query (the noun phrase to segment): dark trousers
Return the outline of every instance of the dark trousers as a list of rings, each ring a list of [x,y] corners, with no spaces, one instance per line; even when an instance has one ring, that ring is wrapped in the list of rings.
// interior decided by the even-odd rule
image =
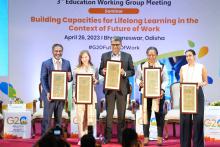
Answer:
[[[204,115],[204,96],[201,86],[198,90],[198,113],[196,114],[180,114],[180,139],[181,147],[191,147],[192,129],[193,126],[193,147],[204,147],[204,133],[203,129]],[[192,118],[193,116],[193,120],[192,122]]]
[[[49,100],[48,102],[47,98],[42,99],[43,101],[43,106],[44,104],[43,111],[43,117],[41,127],[41,135],[43,135],[47,132],[49,124],[49,111],[48,113],[49,105]]]
[[[122,132],[124,128],[125,124],[125,114],[127,98],[127,95],[123,95],[121,92],[115,91],[111,91],[106,94],[106,102],[107,114],[106,121],[105,138],[108,140],[110,140],[112,136],[112,127],[113,115],[115,107],[115,101],[116,103],[118,115],[118,124],[117,128],[118,132],[118,141],[121,142],[122,140]]]
[[[52,116],[53,112],[54,114],[54,122],[56,126],[57,126],[57,125],[61,127],[62,119],[62,113],[64,106],[64,101],[52,101],[48,102],[47,98],[45,101],[44,99],[44,108],[43,113],[42,130],[42,135],[44,135],[51,126],[50,127]]]
[[[164,120],[163,107],[164,102],[164,98],[162,99],[160,99],[159,112],[155,112],[156,121],[157,123],[157,127],[158,137],[162,137],[163,135]],[[153,99],[149,98],[147,100],[147,111],[148,121],[149,123],[144,125],[143,124],[144,137],[149,137],[149,135],[150,131],[149,133],[150,122],[152,109],[152,100]]]

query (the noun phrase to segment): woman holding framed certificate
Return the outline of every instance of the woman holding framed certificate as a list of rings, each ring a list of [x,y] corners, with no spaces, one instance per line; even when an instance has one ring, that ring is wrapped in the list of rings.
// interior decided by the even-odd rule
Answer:
[[[181,104],[180,125],[180,141],[181,147],[191,147],[192,127],[193,125],[193,146],[196,147],[204,147],[204,133],[203,129],[204,115],[204,96],[203,92],[202,87],[207,85],[208,84],[207,75],[207,71],[204,65],[200,64],[195,61],[195,56],[196,54],[194,50],[190,49],[186,51],[185,52],[187,63],[187,64],[181,67],[180,74],[180,82],[182,83],[181,88]],[[190,111],[187,114],[186,112],[188,109],[189,111],[192,106],[193,111],[193,107],[197,107],[195,112],[190,113]],[[193,84],[191,83],[197,83],[196,90],[196,92],[193,92]],[[196,100],[190,100],[192,101],[186,100],[192,97]],[[193,102],[197,103],[197,105],[192,105]],[[194,93],[197,95],[193,96],[192,94]],[[192,95],[191,97],[186,97],[190,95]],[[192,86],[189,85],[191,84]],[[188,103],[186,102],[189,101]],[[182,104],[185,103],[184,105]],[[193,116],[193,121],[192,119]]]
[[[146,52],[147,56],[147,61],[139,65],[137,69],[136,80],[137,85],[139,85],[139,89],[141,90],[142,96],[142,115],[143,123],[144,141],[144,145],[147,145],[149,141],[149,130],[150,124],[151,112],[154,110],[157,123],[158,140],[157,143],[158,145],[162,145],[163,128],[164,122],[164,118],[163,109],[165,89],[168,83],[168,78],[165,66],[164,66],[157,61],[158,50],[154,47],[149,47]]]
[[[95,104],[97,103],[97,98],[95,90],[95,86],[98,82],[98,71],[93,65],[91,61],[91,57],[89,52],[86,50],[84,50],[80,52],[79,58],[79,62],[78,66],[74,69],[73,74],[74,72],[75,78],[73,84],[73,93],[74,99],[76,106],[76,110],[78,126],[79,136],[80,138],[84,135],[88,133],[88,126],[93,126],[94,130],[93,132],[95,137],[96,137],[96,108]]]

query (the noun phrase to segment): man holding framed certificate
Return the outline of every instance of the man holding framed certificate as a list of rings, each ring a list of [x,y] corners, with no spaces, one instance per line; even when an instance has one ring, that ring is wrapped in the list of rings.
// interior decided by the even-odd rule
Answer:
[[[60,44],[54,44],[52,47],[52,51],[53,57],[43,62],[41,68],[41,77],[40,79],[42,87],[41,99],[43,100],[44,106],[43,115],[42,128],[42,135],[44,135],[49,128],[50,130],[50,124],[53,112],[54,114],[55,125],[61,126],[62,113],[67,93],[67,86],[66,88],[67,81],[72,81],[73,77],[72,76],[70,63],[69,61],[62,58],[63,50],[63,46]]]
[[[203,126],[204,118],[204,96],[203,92],[202,87],[207,85],[208,84],[207,75],[207,71],[204,65],[195,62],[195,55],[196,55],[195,51],[191,49],[185,51],[186,59],[188,64],[185,65],[181,67],[180,71],[181,93],[181,100],[180,129],[180,141],[181,147],[191,147],[192,127],[193,125],[193,146],[196,147],[204,147],[204,130]],[[193,121],[192,119],[193,116]]]
[[[168,83],[168,78],[165,66],[161,64],[157,61],[158,50],[154,47],[149,47],[146,52],[147,56],[147,61],[140,64],[137,69],[136,80],[137,86],[138,84],[142,94],[142,106],[143,110],[142,111],[143,121],[144,143],[146,145],[148,144],[149,140],[149,130],[150,124],[151,112],[154,110],[157,123],[158,140],[157,143],[158,145],[162,145],[163,128],[164,122],[163,106],[164,100],[165,89]]]
[[[104,88],[105,93],[107,110],[106,126],[105,133],[105,143],[109,142],[112,136],[112,122],[115,105],[115,103],[117,104],[118,120],[118,142],[121,143],[122,141],[122,133],[125,123],[125,114],[127,98],[127,94],[129,93],[129,82],[128,77],[132,76],[136,73],[135,72],[131,55],[127,53],[120,51],[122,46],[122,41],[121,37],[120,37],[114,36],[116,37],[112,37],[111,41],[112,51],[102,54],[100,67],[99,70],[99,74],[105,77],[105,90]]]

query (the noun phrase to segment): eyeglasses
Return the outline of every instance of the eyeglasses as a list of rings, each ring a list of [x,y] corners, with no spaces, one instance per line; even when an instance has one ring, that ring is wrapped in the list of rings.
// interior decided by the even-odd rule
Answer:
[[[122,44],[110,44],[113,46],[120,46]]]

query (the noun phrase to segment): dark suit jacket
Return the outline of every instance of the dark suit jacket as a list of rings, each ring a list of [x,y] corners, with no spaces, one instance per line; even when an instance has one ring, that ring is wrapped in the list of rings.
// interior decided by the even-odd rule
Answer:
[[[124,96],[125,95],[128,93],[129,88],[129,84],[128,77],[133,76],[135,73],[134,67],[131,55],[127,53],[121,51],[121,55],[122,67],[126,73],[126,76],[121,76],[120,90]],[[102,73],[103,68],[107,68],[106,67],[107,60],[111,60],[111,57],[112,51],[102,54],[100,67],[99,70],[99,74],[103,76],[104,76],[103,71]],[[109,90],[105,90],[105,94],[107,94]]]
[[[49,59],[43,62],[41,68],[41,77],[40,79],[43,89],[41,96],[42,97],[40,98],[45,100],[45,97],[47,100],[47,93],[50,92],[50,87],[51,87],[50,83],[51,77],[51,71],[54,70],[54,67],[52,59],[53,58]],[[71,72],[71,80],[70,80],[71,82],[73,78],[72,75],[70,63],[68,60],[62,59],[62,71]]]

